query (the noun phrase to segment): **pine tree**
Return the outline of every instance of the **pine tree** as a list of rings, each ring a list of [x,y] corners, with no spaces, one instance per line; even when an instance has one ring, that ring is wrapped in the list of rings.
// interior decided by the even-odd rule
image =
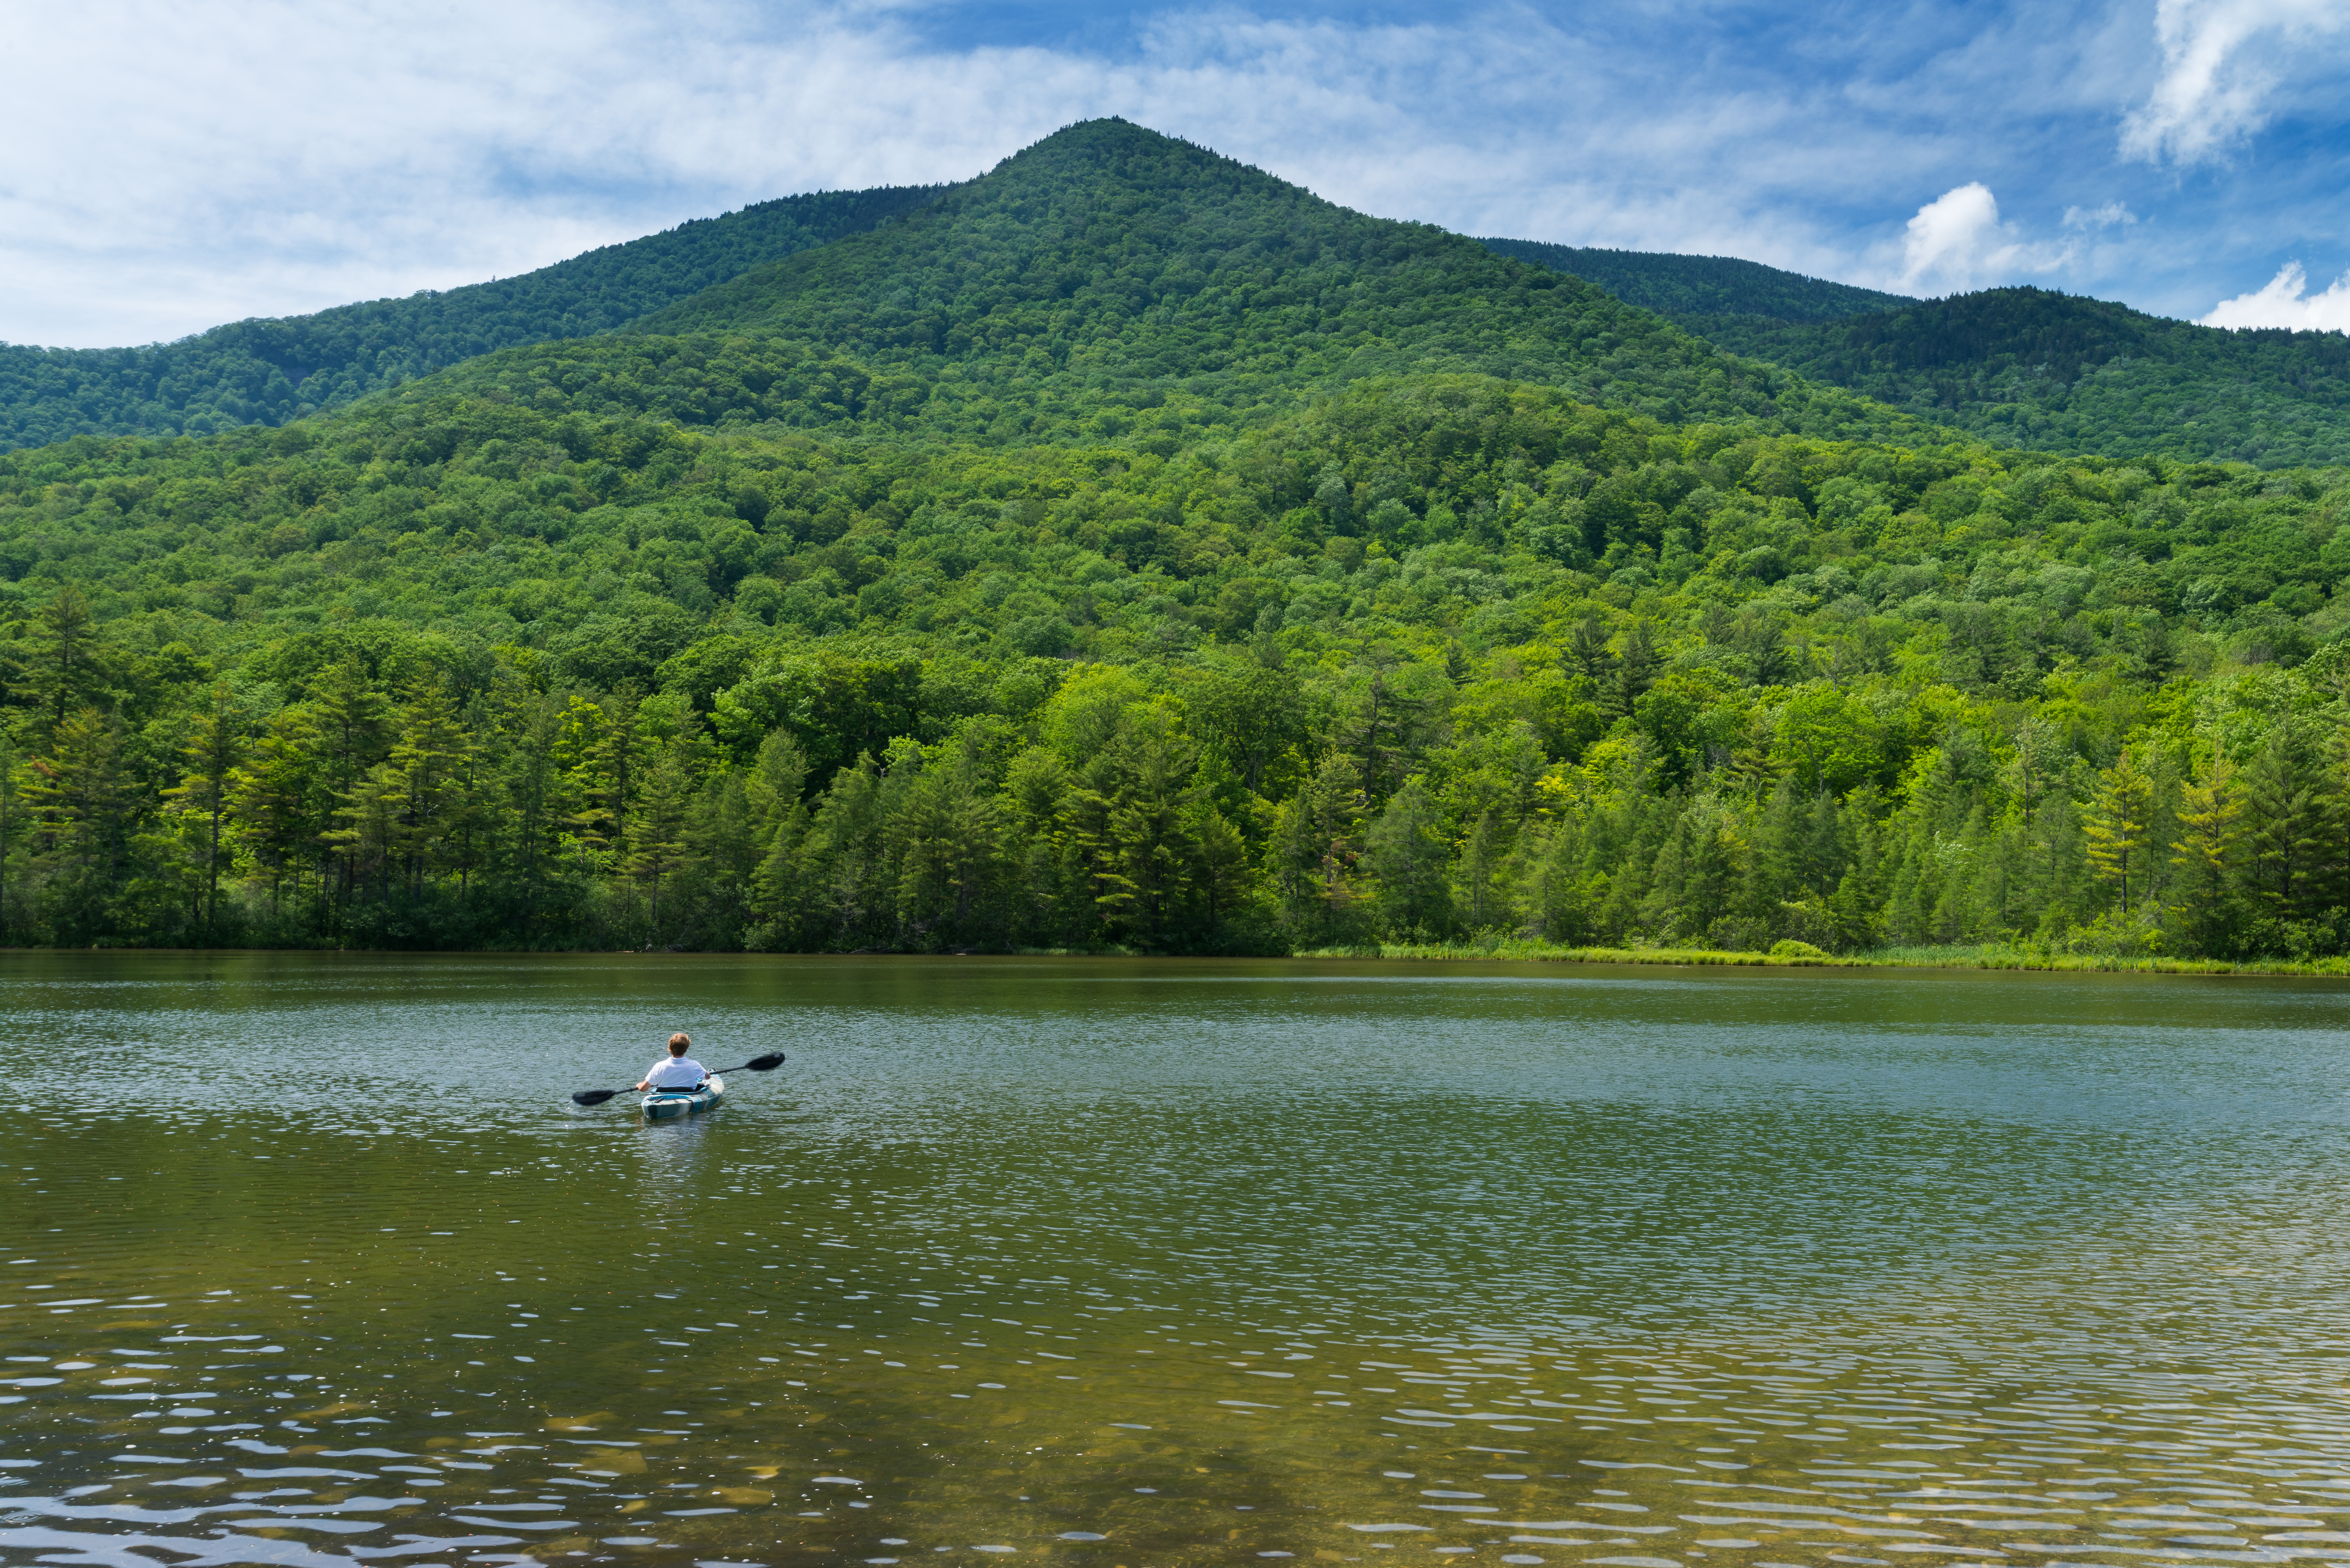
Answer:
[[[665,753],[640,776],[641,784],[628,838],[629,847],[623,865],[628,873],[648,886],[650,906],[649,934],[650,945],[660,945],[663,932],[660,906],[664,878],[672,877],[685,859],[690,787],[683,767],[673,753]]]
[[[1494,809],[1481,811],[1461,845],[1457,864],[1457,891],[1455,906],[1464,924],[1472,931],[1484,931],[1508,924],[1512,909],[1506,885],[1510,835]]]
[[[321,836],[348,869],[350,887],[362,888],[371,877],[375,881],[380,929],[390,901],[392,878],[410,858],[414,836],[408,822],[409,782],[403,771],[387,760],[369,768],[346,794],[332,815],[340,825]]]
[[[29,685],[49,712],[51,724],[62,724],[71,710],[95,701],[102,678],[99,659],[100,644],[90,606],[78,585],[61,583],[34,618],[31,639],[33,646]]]
[[[411,900],[421,900],[430,873],[446,868],[465,877],[473,867],[479,804],[473,767],[478,753],[472,730],[461,721],[446,681],[430,679],[414,689],[400,717],[399,736],[388,762],[402,777],[405,792],[404,867]]]
[[[2144,893],[2148,877],[2146,849],[2156,804],[2152,783],[2132,751],[2126,749],[2115,765],[2102,772],[2085,829],[2089,860],[2099,877],[2116,885],[2117,905],[2126,914],[2131,908],[2131,891],[2134,877]]]
[[[277,917],[289,878],[298,898],[303,857],[318,842],[320,773],[317,730],[307,709],[294,705],[273,716],[230,781],[228,809],[236,836],[268,876],[272,918]]]
[[[29,760],[21,791],[33,825],[35,847],[53,896],[61,939],[75,942],[105,927],[125,864],[134,799],[122,768],[122,733],[117,719],[87,706],[70,712],[56,726],[47,754]]]
[[[203,899],[197,921],[207,929],[216,927],[224,833],[242,750],[244,714],[233,701],[226,684],[213,686],[207,709],[198,717],[192,736],[180,750],[185,767],[180,784],[162,793],[165,800],[202,819],[203,866]]]
[[[1612,683],[1609,679],[1616,661],[1608,647],[1609,637],[1605,625],[1596,618],[1586,618],[1576,625],[1569,638],[1567,653],[1579,671],[1599,691],[1607,691]]]
[[[894,810],[889,825],[892,861],[898,866],[898,919],[920,945],[971,941],[997,886],[1002,837],[1002,805],[988,785],[984,756],[965,738],[949,743],[939,757],[924,767],[915,786]]]
[[[2249,893],[2272,919],[2290,920],[2303,916],[2305,891],[2318,863],[2317,823],[2311,789],[2286,735],[2273,732],[2241,777],[2244,804],[2242,876]]]
[[[1308,943],[1329,943],[1351,936],[1360,898],[1355,884],[1360,826],[1367,808],[1356,766],[1343,753],[1328,753],[1306,786],[1281,808],[1274,837],[1274,861],[1288,921]]]
[[[309,705],[316,720],[324,788],[330,801],[329,818],[338,818],[341,806],[349,804],[365,775],[383,756],[382,722],[388,703],[356,658],[329,668],[317,681]],[[342,884],[338,897],[349,898],[362,874],[354,857],[338,851],[335,862],[341,869]]]
[[[1649,622],[1637,621],[1626,639],[1626,646],[1615,667],[1609,711],[1617,718],[1632,716],[1638,699],[1651,688],[1660,659],[1654,646]]]
[[[2189,933],[2193,951],[2218,955],[2231,947],[2230,908],[2237,846],[2243,832],[2243,804],[2233,768],[2222,758],[2216,758],[2205,780],[2186,785],[2178,817],[2180,836],[2174,843],[2174,863],[2182,868],[2178,889],[2181,898],[2172,909]]]
[[[1443,934],[1451,929],[1451,910],[1446,875],[1449,854],[1440,832],[1441,818],[1420,774],[1409,777],[1364,833],[1365,862],[1374,879],[1380,912],[1391,934],[1420,938]]]
[[[1245,837],[1212,805],[1202,802],[1189,830],[1198,850],[1193,878],[1202,904],[1206,929],[1211,939],[1220,939],[1232,916],[1246,906],[1253,878]]]

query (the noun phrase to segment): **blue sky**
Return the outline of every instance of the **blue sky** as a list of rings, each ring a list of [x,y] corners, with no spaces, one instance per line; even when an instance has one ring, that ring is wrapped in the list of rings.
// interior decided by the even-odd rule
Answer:
[[[1111,112],[1208,144],[1364,211],[1492,235],[1731,255],[1917,295],[2026,281],[2226,324],[2349,327],[2350,163],[2350,0],[2132,0],[2126,4],[1555,4],[957,5],[905,0],[794,5],[710,0],[657,7],[598,0],[245,0],[235,8],[95,0],[75,8],[17,6],[0,18],[0,47],[16,67],[0,115],[0,340],[93,346],[167,339],[215,323],[503,276],[691,217],[800,190],[965,178],[1069,120]]]

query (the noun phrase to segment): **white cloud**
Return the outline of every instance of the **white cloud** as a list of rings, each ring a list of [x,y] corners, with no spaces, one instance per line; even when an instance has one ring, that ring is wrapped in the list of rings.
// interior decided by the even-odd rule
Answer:
[[[1361,210],[1488,234],[1746,257],[1814,275],[1898,287],[1912,259],[1890,212],[1978,176],[2026,211],[2056,211],[2064,190],[2152,200],[2108,173],[2112,107],[2132,89],[2111,0],[1929,0],[1889,9],[1844,1],[1826,27],[1811,13],[1655,0],[1627,7],[1568,7],[1560,0],[1399,0],[1378,23],[1253,13],[1223,0],[1042,1],[1023,15],[1069,16],[1070,40],[1021,47],[967,43],[980,13],[927,0],[260,0],[202,7],[173,0],[78,0],[74,5],[0,5],[0,55],[14,67],[0,113],[0,340],[110,345],[169,337],[248,315],[277,315],[521,272],[588,248],[793,191],[967,178],[1066,122],[1113,112],[1218,149]],[[2053,252],[2000,223],[1948,210],[1918,234],[1919,278],[1950,288],[2044,271]],[[2069,276],[2091,277],[2107,224],[2074,231]],[[2136,254],[2157,223],[2128,230]]]
[[[2280,82],[2293,69],[2293,52],[2350,26],[2350,10],[2338,0],[2158,0],[2155,30],[2164,66],[2147,100],[2125,119],[2121,144],[2126,155],[2157,163],[2167,158],[2182,166],[2215,160],[2269,121]]]
[[[2269,327],[2350,332],[2350,273],[2345,273],[2321,295],[2306,295],[2306,275],[2300,261],[2286,263],[2262,289],[2222,301],[2199,320],[2204,326],[2235,328]]]
[[[2002,223],[1994,192],[1978,181],[1957,187],[1921,207],[1906,226],[1899,286],[1908,290],[1959,292],[2054,270],[2069,260],[2070,251],[2025,241],[2015,225]]]
[[[2139,219],[2121,202],[2110,202],[2094,209],[2086,209],[2077,206],[2067,207],[2063,216],[2064,226],[2069,229],[2099,230],[2119,226],[2136,225]]]

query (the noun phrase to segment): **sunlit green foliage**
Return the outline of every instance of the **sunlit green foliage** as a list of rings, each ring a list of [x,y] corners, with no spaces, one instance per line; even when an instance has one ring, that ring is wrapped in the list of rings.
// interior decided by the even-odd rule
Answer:
[[[2017,935],[2127,950],[2343,951],[2350,862],[2334,591],[2350,571],[2345,475],[2059,462],[1968,447],[1918,451],[1655,423],[1523,384],[1428,377],[1363,383],[1294,415],[1173,450],[822,440],[767,423],[693,433],[666,423],[453,400],[205,441],[85,441],[0,460],[14,738],[0,908],[16,940],[803,947],[1104,945],[1220,951],[1503,930],[1575,942],[1854,947]]]
[[[809,949],[1062,947],[1250,952],[1503,934],[1571,944],[1827,950],[2011,940],[2108,954],[2350,952],[2350,472],[2002,452],[1751,370],[1598,294],[1427,232],[1357,218],[1184,147],[1117,125],[1079,129],[1003,177],[703,304],[728,329],[514,348],[326,418],[207,438],[85,438],[1,456],[0,935],[16,941]],[[1550,380],[1462,371],[1488,353]],[[1119,224],[1085,224],[1078,174]],[[1405,310],[1399,278],[1446,297]]]

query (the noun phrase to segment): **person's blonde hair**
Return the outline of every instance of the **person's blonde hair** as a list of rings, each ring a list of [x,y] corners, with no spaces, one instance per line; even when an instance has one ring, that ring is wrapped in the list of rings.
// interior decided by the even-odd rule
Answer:
[[[691,1044],[690,1038],[686,1033],[680,1032],[672,1034],[668,1041],[668,1050],[672,1056],[682,1056]]]

